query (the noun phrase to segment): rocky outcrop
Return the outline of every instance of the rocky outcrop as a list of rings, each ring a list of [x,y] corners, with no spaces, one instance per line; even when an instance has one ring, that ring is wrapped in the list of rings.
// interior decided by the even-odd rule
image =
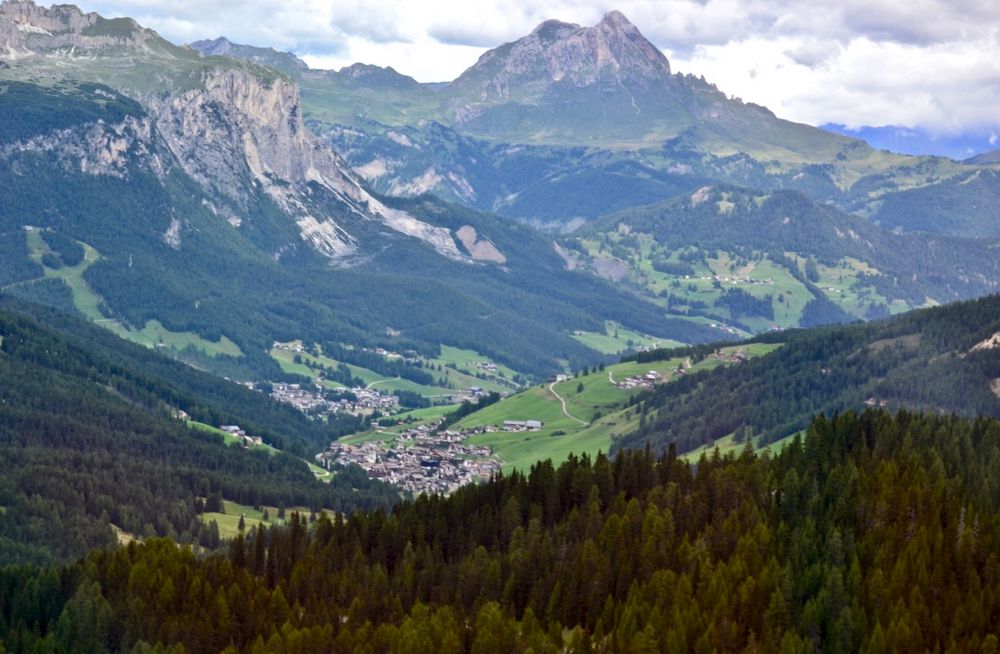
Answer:
[[[101,175],[128,180],[130,172],[136,165],[161,178],[170,164],[162,159],[155,146],[154,126],[150,118],[143,116],[128,116],[118,123],[108,123],[100,121],[63,129],[0,145],[0,158],[17,171],[19,158],[28,153],[43,153],[51,155],[65,170],[90,175]]]
[[[448,230],[428,225],[383,205],[364,188],[346,163],[330,149],[321,145],[306,128],[302,120],[298,87],[282,77],[266,82],[250,70],[215,68],[207,70],[202,87],[162,99],[150,98],[159,128],[189,175],[217,196],[221,195],[239,208],[244,208],[259,187],[299,224],[304,239],[329,257],[339,257],[354,253],[357,243],[348,230],[331,217],[315,193],[328,193],[339,205],[360,220],[377,220],[396,231],[425,241],[443,254],[454,258],[462,257]]]
[[[475,260],[486,261],[502,264],[506,263],[507,259],[490,240],[479,238],[475,228],[469,225],[465,225],[457,230],[456,235],[462,243],[465,248]]]
[[[127,46],[139,49],[146,49],[153,44],[166,44],[154,31],[143,28],[130,18],[106,19],[93,12],[85,13],[73,5],[54,5],[48,8],[39,6],[30,0],[4,0],[0,6],[0,54],[9,59],[16,59],[52,51],[65,49],[84,52],[91,52],[114,46]]]
[[[204,189],[216,213],[234,226],[245,224],[245,216],[262,191],[298,226],[302,239],[322,254],[336,258],[356,253],[359,233],[373,231],[363,223],[381,225],[402,234],[422,240],[446,257],[464,259],[451,232],[386,206],[368,192],[357,175],[331,149],[317,141],[304,125],[297,84],[285,76],[231,59],[201,60],[195,52],[174,47],[129,19],[107,20],[65,4],[43,9],[29,0],[5,0],[0,9],[0,40],[27,70],[35,62],[62,56],[61,48],[85,48],[112,61],[123,60],[124,75],[93,73],[96,79],[140,101],[183,170]],[[137,62],[150,67],[156,73],[138,81],[134,71]],[[73,74],[87,74],[86,65],[77,65]],[[58,67],[52,66],[48,73],[58,75]],[[277,253],[287,244],[273,244]],[[161,47],[146,47],[156,41]]]

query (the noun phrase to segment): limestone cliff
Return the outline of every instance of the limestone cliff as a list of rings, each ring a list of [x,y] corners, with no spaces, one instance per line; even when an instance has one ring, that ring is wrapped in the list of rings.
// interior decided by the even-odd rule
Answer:
[[[43,76],[102,82],[141,102],[181,167],[205,190],[216,213],[238,229],[259,192],[265,193],[299,228],[301,238],[321,253],[334,259],[357,253],[360,235],[380,226],[423,241],[446,257],[464,259],[451,232],[387,207],[371,195],[348,165],[328,147],[319,143],[304,125],[298,88],[292,80],[272,70],[228,58],[203,58],[192,49],[176,47],[129,19],[108,20],[66,4],[43,9],[29,0],[5,0],[0,7],[0,48],[10,67],[3,73],[10,78]],[[274,243],[276,254],[289,244]]]

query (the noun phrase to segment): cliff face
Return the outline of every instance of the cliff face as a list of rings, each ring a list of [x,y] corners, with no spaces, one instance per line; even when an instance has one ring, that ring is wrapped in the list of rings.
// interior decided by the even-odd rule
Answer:
[[[478,101],[489,102],[520,98],[526,101],[541,98],[554,83],[565,82],[579,88],[596,85],[649,87],[671,83],[671,71],[666,57],[653,45],[620,12],[614,11],[607,14],[600,23],[592,27],[585,27],[553,20],[542,23],[528,36],[490,51],[453,83],[453,89],[478,93]]]
[[[387,207],[371,195],[340,157],[317,141],[303,123],[298,87],[282,77],[266,82],[250,70],[217,68],[206,71],[202,89],[190,90],[161,99],[151,98],[159,129],[187,172],[214,196],[222,196],[235,211],[245,210],[256,188],[264,191],[299,226],[303,238],[326,256],[339,257],[356,253],[359,244],[346,221],[334,219],[333,214],[348,215],[359,221],[378,222],[398,232],[425,241],[443,255],[458,259],[462,257],[449,230],[422,222]]]
[[[39,6],[30,0],[4,0],[0,5],[0,55],[8,59],[15,59],[55,50],[70,50],[76,52],[92,52],[116,46],[127,46],[141,50],[172,46],[151,30],[144,29],[130,18],[106,19],[95,13],[85,13],[73,5],[54,5],[48,8]]]
[[[262,191],[297,225],[302,239],[322,254],[335,259],[359,253],[361,236],[382,227],[422,240],[447,258],[463,259],[451,231],[422,222],[385,206],[371,195],[340,157],[317,141],[304,125],[298,87],[289,79],[269,70],[227,59],[202,59],[192,50],[173,46],[129,19],[106,20],[95,14],[85,14],[73,6],[39,7],[29,0],[7,0],[0,7],[0,43],[10,64],[6,74],[62,76],[71,68],[73,78],[103,82],[142,103],[181,168],[204,189],[216,214],[238,230]],[[289,244],[273,243],[273,252],[282,252]],[[78,56],[78,48],[90,51],[86,58]]]

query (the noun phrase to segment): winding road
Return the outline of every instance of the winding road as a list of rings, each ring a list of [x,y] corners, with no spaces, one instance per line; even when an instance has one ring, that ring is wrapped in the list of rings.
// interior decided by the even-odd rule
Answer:
[[[552,382],[549,386],[549,390],[561,403],[563,412],[565,416],[579,423],[584,426],[589,426],[589,423],[579,419],[573,416],[568,412],[566,400],[557,393],[554,388],[557,382]]]
[[[395,377],[397,378],[384,379],[378,380],[371,383],[366,386],[366,390],[372,389],[375,385],[388,382],[394,381],[401,380],[401,377]]]

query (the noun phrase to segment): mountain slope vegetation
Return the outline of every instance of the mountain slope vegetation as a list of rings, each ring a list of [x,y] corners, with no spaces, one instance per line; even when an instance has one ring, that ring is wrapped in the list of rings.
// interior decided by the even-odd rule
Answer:
[[[794,191],[763,192],[728,186],[706,186],[663,203],[621,211],[588,224],[563,243],[577,252],[575,263],[634,284],[675,311],[709,316],[756,332],[771,327],[809,326],[858,318],[868,319],[910,308],[995,293],[1000,275],[993,253],[996,244],[990,240],[890,232],[860,218],[814,202]]]
[[[281,378],[267,353],[273,340],[309,339],[434,352],[442,342],[477,350],[536,375],[558,367],[557,359],[584,362],[593,353],[567,335],[572,329],[595,330],[607,319],[619,319],[642,331],[663,332],[660,336],[704,341],[719,336],[702,327],[660,320],[662,313],[654,305],[621,294],[611,285],[584,274],[566,272],[548,240],[524,228],[429,199],[383,206],[387,212],[419,216],[452,233],[471,229],[481,247],[493,247],[492,260],[476,260],[456,238],[454,245],[462,260],[444,257],[422,243],[371,225],[360,224],[379,244],[352,266],[335,268],[319,253],[302,245],[295,226],[272,199],[257,191],[237,230],[181,168],[142,107],[107,87],[66,85],[57,89],[11,81],[0,98],[10,125],[24,133],[0,152],[0,177],[8,191],[0,200],[0,229],[10,240],[11,255],[0,262],[6,289],[69,308],[57,280],[40,285],[24,283],[51,274],[39,268],[44,251],[33,252],[22,240],[25,226],[44,232],[45,241],[68,237],[95,250],[93,257],[77,279],[91,299],[90,319],[118,323],[120,332],[142,330],[154,319],[173,332],[190,332],[208,341],[231,340],[241,351],[240,357],[208,357],[182,352],[189,360],[238,378]],[[32,109],[55,105],[62,107],[63,122],[56,126],[44,117],[32,123]],[[113,143],[125,150],[107,160],[99,157]]]
[[[719,368],[657,387],[641,404],[640,410],[648,417],[643,427],[615,442],[616,449],[650,446],[657,452],[674,446],[678,452],[686,452],[734,434],[738,441],[773,442],[805,429],[814,416],[862,408],[865,403],[900,409],[1000,418],[1000,396],[997,391],[1000,374],[1000,349],[996,349],[995,334],[1000,333],[1000,296],[991,296],[984,299],[917,311],[877,322],[790,332],[760,338],[783,345],[764,357],[730,368]]]
[[[76,565],[54,570],[8,569],[0,574],[0,637],[9,651],[56,651],[69,643],[93,651],[179,647],[191,651],[537,652],[580,651],[790,651],[794,652],[991,651],[996,648],[1000,609],[994,581],[1000,573],[997,508],[1000,503],[1000,422],[868,412],[818,420],[779,456],[704,457],[695,472],[671,452],[656,460],[647,450],[606,457],[572,459],[556,469],[544,462],[529,471],[461,490],[448,498],[421,498],[393,510],[320,520],[312,530],[299,518],[287,528],[256,529],[233,541],[227,554],[200,559],[164,540],[95,553]]]
[[[120,340],[110,333],[55,312],[0,296],[0,507],[0,562],[68,560],[116,542],[114,528],[138,537],[168,536],[184,543],[218,547],[219,532],[199,518],[199,502],[215,496],[251,505],[267,504],[346,510],[390,504],[397,496],[395,489],[370,480],[357,470],[339,473],[328,483],[319,482],[303,460],[290,454],[241,449],[224,445],[221,437],[189,426],[184,417],[210,425],[235,424],[275,445],[303,454],[317,450],[330,439],[319,424],[261,395]]]

